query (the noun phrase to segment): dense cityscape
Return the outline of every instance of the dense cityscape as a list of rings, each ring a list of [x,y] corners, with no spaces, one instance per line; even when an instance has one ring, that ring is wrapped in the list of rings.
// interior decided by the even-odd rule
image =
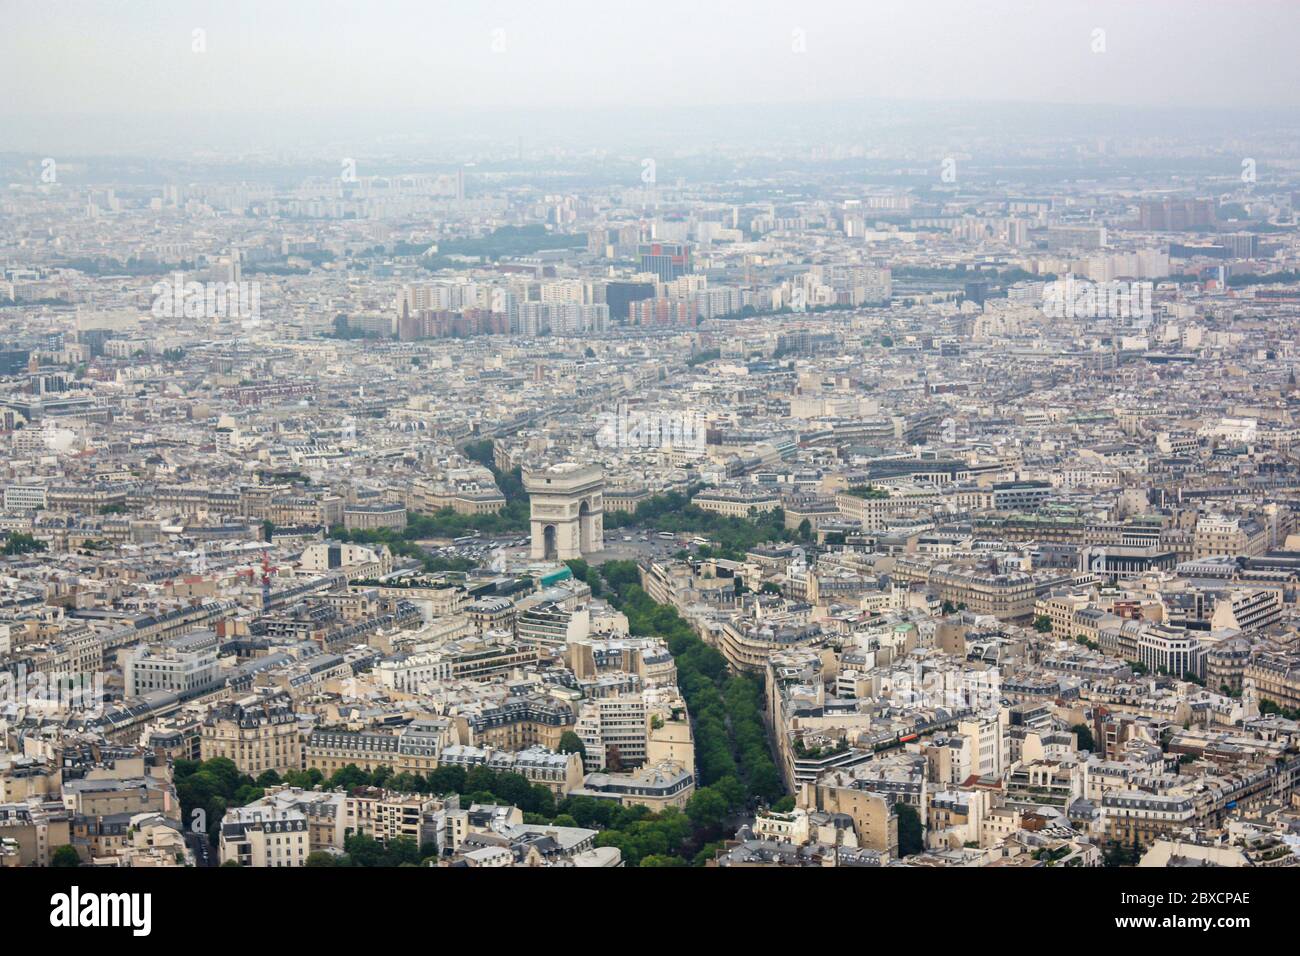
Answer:
[[[743,114],[712,137],[496,131],[335,155],[328,146],[204,153],[0,151],[0,869],[271,868],[1290,868],[1300,857],[1300,128],[1245,119],[1230,129],[1156,119],[1121,136],[1038,112],[920,104],[911,116],[866,105],[845,125],[787,125],[763,139]]]

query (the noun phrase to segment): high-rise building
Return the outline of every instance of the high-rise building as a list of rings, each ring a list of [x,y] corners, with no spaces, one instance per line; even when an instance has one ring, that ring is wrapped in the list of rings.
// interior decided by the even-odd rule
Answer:
[[[1148,201],[1140,203],[1140,228],[1147,230],[1181,230],[1211,226],[1216,222],[1215,204],[1213,199],[1166,200]]]
[[[691,271],[691,264],[689,246],[683,242],[650,242],[639,245],[640,267],[643,272],[654,273],[661,281],[670,281]]]
[[[648,282],[609,282],[605,288],[605,300],[609,308],[609,315],[612,320],[624,321],[628,319],[630,305],[635,302],[655,298],[655,286]]]

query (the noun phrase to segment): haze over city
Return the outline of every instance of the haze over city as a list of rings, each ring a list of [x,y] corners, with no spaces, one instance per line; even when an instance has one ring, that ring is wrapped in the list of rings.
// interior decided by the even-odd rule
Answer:
[[[252,146],[246,125],[259,132],[261,148],[291,148],[317,124],[343,132],[358,127],[387,135],[428,133],[451,118],[448,134],[513,137],[512,129],[492,129],[493,119],[542,114],[598,143],[603,127],[582,114],[639,114],[672,133],[674,111],[726,107],[867,102],[1102,104],[1119,112],[1099,123],[1115,133],[1138,134],[1127,115],[1132,109],[1291,112],[1300,101],[1300,67],[1292,53],[1300,6],[1281,0],[1253,3],[1253,16],[1232,16],[1232,5],[1208,0],[1149,0],[1141,3],[1010,0],[977,4],[960,0],[844,2],[660,2],[626,15],[610,4],[577,0],[560,4],[419,2],[209,3],[177,2],[93,3],[15,1],[7,5],[6,28],[0,36],[0,85],[6,92],[0,147],[38,148],[43,136],[80,151],[117,151],[138,139],[165,142],[168,136],[198,136],[203,147]],[[202,31],[202,50],[196,52],[194,31]]]

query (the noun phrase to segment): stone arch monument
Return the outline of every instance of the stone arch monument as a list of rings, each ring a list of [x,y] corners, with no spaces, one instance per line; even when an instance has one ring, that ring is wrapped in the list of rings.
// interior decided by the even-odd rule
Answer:
[[[531,558],[535,560],[567,560],[603,550],[603,471],[599,466],[564,463],[537,470],[526,470],[523,475],[524,486],[530,498],[531,516]]]

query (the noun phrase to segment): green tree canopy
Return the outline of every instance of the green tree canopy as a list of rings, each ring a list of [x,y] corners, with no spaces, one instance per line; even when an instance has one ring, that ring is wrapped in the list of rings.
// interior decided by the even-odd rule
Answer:
[[[564,731],[561,736],[559,741],[558,748],[559,752],[566,753],[577,753],[585,759],[586,755],[585,746],[577,734],[572,731]]]
[[[920,853],[924,850],[923,828],[918,811],[910,805],[900,802],[895,804],[895,810],[898,817],[899,851],[900,858]]]
[[[80,867],[81,859],[75,848],[70,845],[65,844],[57,847],[51,855],[50,867],[63,868]]]

